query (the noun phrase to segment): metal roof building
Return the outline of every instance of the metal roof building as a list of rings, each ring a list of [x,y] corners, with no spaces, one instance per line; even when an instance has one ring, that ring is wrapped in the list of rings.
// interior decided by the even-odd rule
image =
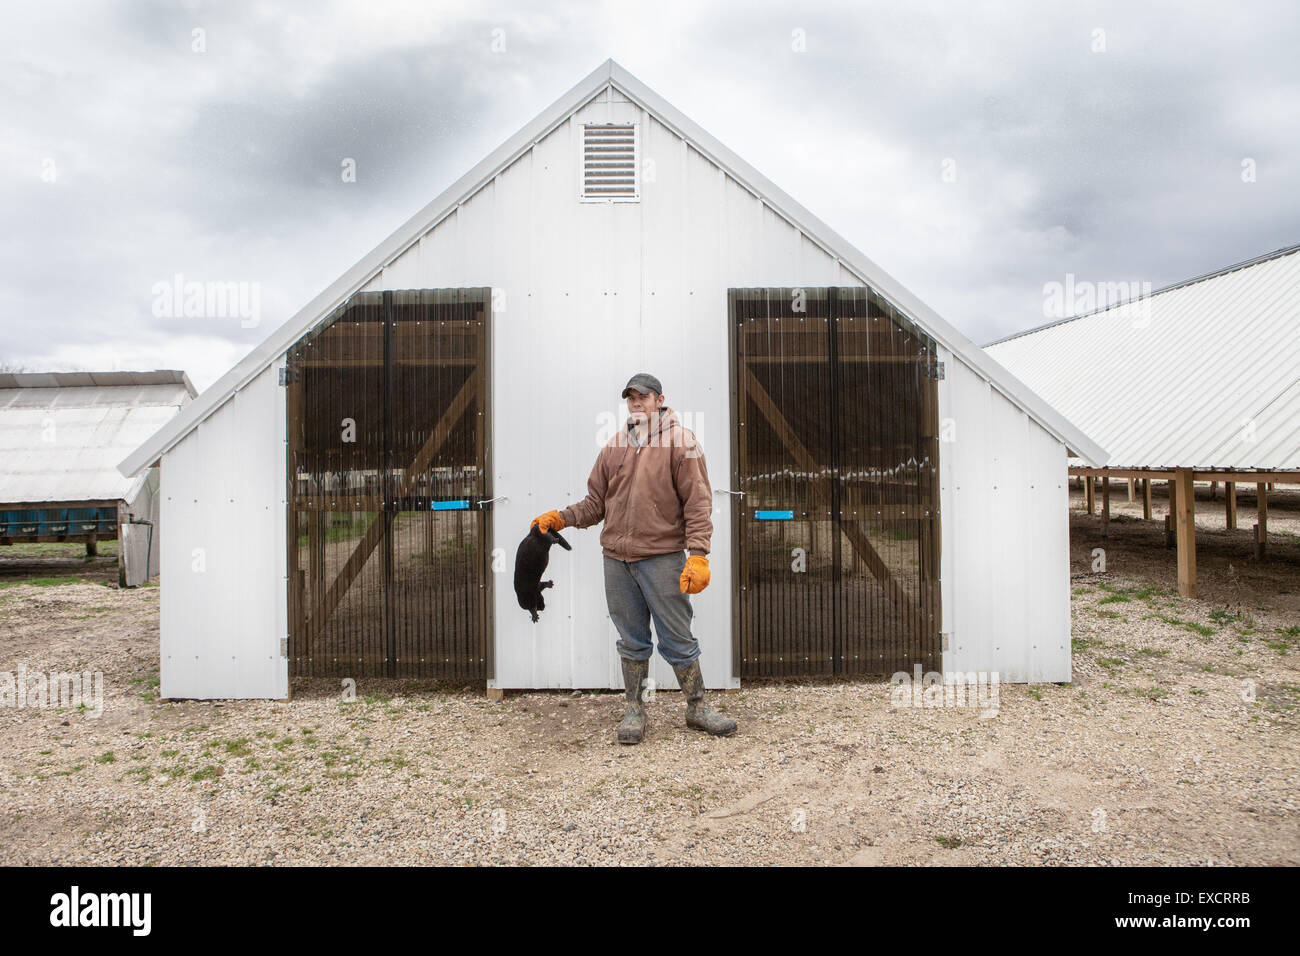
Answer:
[[[712,584],[692,600],[707,685],[738,688],[741,678],[807,674],[997,671],[1006,682],[1070,679],[1067,457],[1100,463],[1108,456],[1095,442],[827,225],[621,67],[608,60],[426,206],[119,464],[126,475],[160,463],[164,514],[161,677],[163,697],[287,697],[290,677],[425,676],[484,681],[489,689],[622,687],[596,534],[573,533],[574,550],[551,559],[556,585],[537,624],[517,606],[505,572],[534,515],[580,500],[597,451],[624,420],[618,395],[631,373],[651,369],[704,450],[713,489]],[[651,675],[662,687],[675,687],[673,671],[656,656]]]
[[[85,541],[92,548],[96,541],[118,537],[118,524],[132,518],[147,522],[151,509],[156,513],[156,470],[125,477],[116,467],[120,459],[176,416],[197,393],[183,371],[0,373],[0,513],[3,517],[0,541]],[[129,546],[118,552],[132,584],[148,576],[145,567],[126,567],[131,561]],[[152,555],[153,572],[157,572],[157,548]]]
[[[1300,245],[1294,245],[1121,303],[1005,338],[986,347],[986,351],[1109,451],[1101,470],[1076,460],[1073,474],[1173,481],[1183,472],[1190,492],[1192,481],[1225,481],[1228,485],[1229,527],[1235,527],[1235,484],[1242,481],[1259,484],[1300,482]],[[1180,590],[1195,594],[1194,548],[1188,527],[1187,549],[1180,546]],[[1260,535],[1265,534],[1267,505],[1261,490]]]

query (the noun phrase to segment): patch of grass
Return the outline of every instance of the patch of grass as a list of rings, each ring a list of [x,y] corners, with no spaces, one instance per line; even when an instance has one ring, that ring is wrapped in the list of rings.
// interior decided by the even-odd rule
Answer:
[[[239,757],[245,757],[250,755],[252,751],[249,745],[249,738],[243,737],[226,740],[222,742],[226,751],[230,756]]]
[[[1211,636],[1216,633],[1216,629],[1207,625],[1203,625],[1196,622],[1160,615],[1159,619],[1168,624],[1175,626],[1181,627],[1201,636]]]
[[[1026,692],[1036,700],[1041,701],[1043,700],[1042,694],[1035,688],[1031,687],[1028,687]]]
[[[936,842],[941,846],[948,849],[953,849],[961,846],[962,842],[959,838],[945,835],[939,835],[935,837]]]
[[[191,777],[193,781],[197,782],[205,780],[216,779],[219,775],[218,771],[216,766],[211,765],[194,773]]]
[[[1097,663],[1108,670],[1116,670],[1122,668],[1127,662],[1118,658],[1100,658]]]
[[[46,576],[6,581],[0,581],[0,588],[10,588],[25,585],[47,587],[70,584],[85,583],[80,577],[58,577]]]
[[[1166,657],[1170,652],[1166,649],[1140,648],[1136,651],[1139,655],[1160,657]]]
[[[1158,700],[1170,696],[1170,691],[1165,688],[1154,686],[1145,688],[1137,688],[1135,692],[1138,696],[1152,700]]]
[[[95,759],[95,762],[103,764],[112,763],[116,761],[116,758],[114,752],[110,750],[101,755]]]
[[[1155,593],[1155,589],[1151,587],[1138,587],[1128,588],[1105,584],[1099,584],[1098,589],[1107,592],[1107,596],[1098,602],[1098,604],[1117,603],[1126,603],[1136,600],[1149,602]]]

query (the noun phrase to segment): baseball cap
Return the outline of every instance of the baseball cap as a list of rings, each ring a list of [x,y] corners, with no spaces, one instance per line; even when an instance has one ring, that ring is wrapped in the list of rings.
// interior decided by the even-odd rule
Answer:
[[[622,398],[627,398],[629,390],[634,389],[643,394],[653,393],[662,394],[663,389],[659,379],[652,375],[643,372],[636,374],[629,380],[622,393]]]

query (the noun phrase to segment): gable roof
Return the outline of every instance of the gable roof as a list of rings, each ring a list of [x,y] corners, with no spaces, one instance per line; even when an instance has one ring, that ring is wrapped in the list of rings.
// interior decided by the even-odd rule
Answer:
[[[135,480],[116,469],[121,458],[175,417],[197,392],[183,371],[161,370],[144,372],[69,372],[0,374],[0,504],[51,502],[133,500],[145,476]],[[58,441],[46,440],[52,433]]]
[[[1068,417],[1110,448],[1109,467],[1285,470],[1300,468],[1300,245],[1295,245],[1160,289],[1143,297],[1033,329],[992,343],[986,349]]]
[[[421,210],[267,338],[172,421],[120,463],[119,469],[130,475],[151,464],[273,362],[324,317],[345,302],[415,242],[574,113],[610,86],[617,90],[762,199],[764,204],[803,232],[841,264],[924,328],[938,343],[951,351],[1072,451],[1089,462],[1106,458],[1102,448],[841,236],[610,58],[558,99],[533,120]]]

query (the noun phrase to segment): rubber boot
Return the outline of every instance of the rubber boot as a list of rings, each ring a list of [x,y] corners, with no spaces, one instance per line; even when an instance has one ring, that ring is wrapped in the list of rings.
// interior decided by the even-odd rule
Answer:
[[[639,744],[643,738],[646,721],[646,710],[641,698],[642,688],[648,675],[649,667],[649,660],[638,661],[621,658],[627,707],[624,717],[618,729],[617,737],[620,744]]]
[[[704,731],[716,736],[728,736],[735,733],[738,728],[737,722],[714,711],[705,701],[704,684],[698,660],[687,665],[674,668],[679,683],[687,703],[686,722],[688,727]]]

